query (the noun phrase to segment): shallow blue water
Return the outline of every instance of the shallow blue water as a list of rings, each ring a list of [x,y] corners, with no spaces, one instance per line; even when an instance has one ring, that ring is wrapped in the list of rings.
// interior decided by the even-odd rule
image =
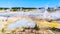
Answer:
[[[31,28],[35,27],[35,22],[31,20],[30,21],[24,18],[22,18],[22,19],[15,22],[8,25],[7,28],[8,29],[16,27],[33,27]]]

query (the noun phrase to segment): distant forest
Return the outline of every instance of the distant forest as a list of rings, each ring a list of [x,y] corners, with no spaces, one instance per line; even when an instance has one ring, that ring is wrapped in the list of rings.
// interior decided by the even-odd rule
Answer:
[[[11,10],[16,11],[21,9],[21,8],[25,10],[25,9],[38,9],[36,8],[32,7],[28,8],[30,7],[12,7]],[[6,10],[11,8],[6,8],[0,7],[0,10]],[[50,10],[54,10],[53,6],[52,8],[48,7],[49,12]],[[37,8],[39,9],[46,9],[44,7],[40,7],[40,8]],[[60,10],[60,7],[56,7],[59,8]]]
[[[37,8],[32,8],[20,7],[12,7],[11,10],[16,11],[21,9],[21,8],[25,10],[26,9],[35,9]],[[0,10],[6,10],[11,8],[6,8],[0,7]]]
[[[35,9],[37,8],[32,8],[20,7],[13,7],[10,9],[22,9],[20,8],[25,9]],[[5,10],[10,8],[5,8],[1,7],[3,8],[0,7],[0,10]]]

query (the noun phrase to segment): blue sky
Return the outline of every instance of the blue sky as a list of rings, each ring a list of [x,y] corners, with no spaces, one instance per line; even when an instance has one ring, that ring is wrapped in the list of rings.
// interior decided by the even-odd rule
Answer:
[[[50,7],[60,6],[60,2],[59,4],[60,0],[0,0],[0,7],[45,7],[47,5]]]

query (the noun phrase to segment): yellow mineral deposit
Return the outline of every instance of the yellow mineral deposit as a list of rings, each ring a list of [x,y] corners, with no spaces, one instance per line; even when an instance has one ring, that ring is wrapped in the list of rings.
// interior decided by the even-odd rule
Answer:
[[[40,21],[36,21],[36,23],[38,26],[42,26],[51,27],[53,28],[54,26],[56,28],[60,26],[59,22],[58,24],[57,21],[52,21],[50,22],[43,20]]]

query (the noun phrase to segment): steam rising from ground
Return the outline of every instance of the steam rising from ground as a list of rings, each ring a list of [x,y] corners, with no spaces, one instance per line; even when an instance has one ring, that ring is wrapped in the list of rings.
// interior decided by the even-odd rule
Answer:
[[[28,12],[16,12],[4,13],[5,14],[1,13],[0,12],[0,16],[7,16],[5,17],[14,16],[32,16],[37,17],[38,16],[43,18],[47,18],[56,19],[60,19],[60,11],[58,11],[50,13],[46,11],[42,13],[35,11],[34,12],[30,11]],[[34,21],[30,19],[30,21],[28,18],[28,20],[25,18],[23,18],[15,22],[8,25],[7,28],[12,28],[21,26],[28,27],[34,27],[35,26],[35,22]]]

